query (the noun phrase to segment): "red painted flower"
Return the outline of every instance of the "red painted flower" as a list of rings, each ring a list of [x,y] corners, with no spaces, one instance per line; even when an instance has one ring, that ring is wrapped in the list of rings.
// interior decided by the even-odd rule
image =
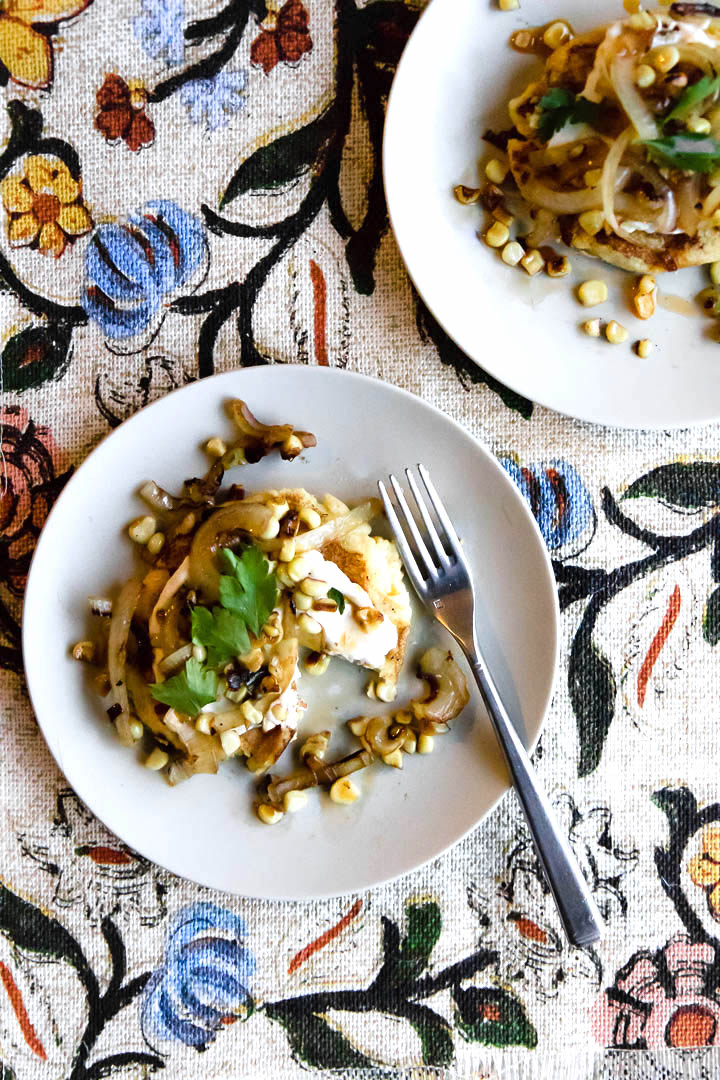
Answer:
[[[128,83],[117,74],[110,73],[106,75],[103,86],[97,91],[96,98],[99,111],[95,118],[95,126],[104,136],[109,143],[123,139],[130,150],[137,151],[152,144],[155,138],[155,130],[153,122],[145,113],[147,94],[142,86]]]
[[[251,46],[251,64],[262,68],[266,75],[270,73],[280,61],[287,63],[297,63],[303,55],[312,49],[313,44],[308,28],[309,18],[307,10],[299,0],[288,0],[277,13],[270,12],[260,25],[260,33]]]

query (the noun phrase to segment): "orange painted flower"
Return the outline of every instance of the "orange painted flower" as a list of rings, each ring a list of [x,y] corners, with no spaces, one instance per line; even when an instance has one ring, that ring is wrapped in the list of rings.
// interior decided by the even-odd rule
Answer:
[[[7,232],[11,247],[21,247],[35,245],[42,254],[59,257],[76,238],[90,231],[93,221],[81,198],[81,181],[73,178],[67,166],[59,159],[30,154],[25,161],[24,173],[9,175],[0,184],[0,199],[9,216]]]
[[[703,831],[702,838],[702,852],[689,860],[688,871],[692,881],[697,886],[706,890],[708,894],[708,903],[713,916],[720,919],[720,825],[707,825]]]
[[[260,26],[260,33],[251,46],[250,58],[252,65],[262,67],[266,75],[270,73],[280,61],[290,64],[298,62],[304,54],[312,50],[313,44],[308,28],[309,20],[308,12],[300,0],[288,0],[277,12],[270,10]]]
[[[53,76],[53,55],[50,29],[60,23],[81,14],[92,0],[5,0],[0,11],[0,62],[7,70],[11,79],[22,85],[39,89],[47,88],[51,84]]]

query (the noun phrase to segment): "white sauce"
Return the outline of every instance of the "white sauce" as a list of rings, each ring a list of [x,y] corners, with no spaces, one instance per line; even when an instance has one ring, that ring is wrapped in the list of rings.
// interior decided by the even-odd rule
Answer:
[[[376,609],[366,591],[348,578],[346,574],[334,563],[324,559],[320,552],[314,550],[306,553],[311,577],[327,583],[329,587],[337,589],[347,599],[342,615],[339,610],[331,612],[312,609],[309,613],[323,628],[325,651],[333,655],[339,655],[352,662],[377,670],[383,666],[388,653],[396,647],[398,639],[397,627],[386,616],[367,632],[355,620],[351,607]]]

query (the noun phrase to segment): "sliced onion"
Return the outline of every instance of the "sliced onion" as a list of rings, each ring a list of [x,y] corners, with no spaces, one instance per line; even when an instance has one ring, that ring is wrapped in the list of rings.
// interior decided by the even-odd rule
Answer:
[[[652,140],[658,138],[658,131],[656,121],[635,85],[634,76],[635,60],[633,56],[624,56],[615,57],[610,69],[610,75],[613,88],[624,110],[631,122],[639,138],[643,140]]]
[[[703,217],[708,217],[716,210],[720,207],[720,183],[718,186],[714,187],[704,200],[701,213]]]
[[[158,486],[154,481],[149,481],[141,487],[139,493],[140,497],[153,509],[166,512],[172,511],[178,508],[181,504],[182,500],[171,495],[163,489]]]
[[[162,740],[166,740],[178,749],[183,749],[183,744],[175,732],[171,731],[164,723],[162,717],[155,711],[156,701],[152,696],[148,683],[137,669],[128,664],[127,671],[127,684],[134,711],[145,726]]]
[[[188,643],[180,647],[160,661],[159,668],[161,672],[165,677],[178,671],[193,654],[193,647],[192,643]]]
[[[189,579],[193,587],[201,591],[204,602],[215,603],[219,597],[219,584],[220,574],[216,564],[216,558],[222,537],[242,533],[257,539],[269,531],[271,523],[275,518],[273,509],[262,503],[244,500],[231,503],[222,507],[210,516],[198,529],[193,539],[189,559]]]
[[[148,623],[149,636],[154,653],[153,673],[156,681],[163,681],[164,676],[160,666],[163,659],[178,647],[178,642],[174,640],[175,628],[172,620],[168,619],[167,614],[171,609],[177,593],[188,582],[190,559],[188,555],[165,585],[151,613]]]
[[[132,578],[123,587],[113,607],[108,643],[108,671],[111,684],[111,692],[114,704],[120,707],[120,713],[114,719],[116,729],[122,743],[127,746],[132,745],[134,741],[129,728],[130,716],[126,674],[127,660],[127,646],[132,618],[140,595],[141,582]]]
[[[696,205],[700,200],[700,179],[697,175],[680,182],[677,188],[677,218],[678,226],[682,231],[691,236],[695,236],[700,221],[701,211],[696,210]]]
[[[677,208],[674,196],[672,190],[668,189],[664,194],[664,198],[663,209],[655,224],[656,232],[663,234],[672,233],[676,227],[678,218]]]
[[[619,170],[622,157],[630,141],[632,131],[629,127],[624,133],[615,140],[609,151],[604,163],[600,185],[602,200],[602,208],[606,223],[619,235],[627,239],[631,239],[630,235],[622,230],[615,215],[615,195],[617,188]]]
[[[346,535],[360,525],[370,522],[381,513],[380,499],[372,498],[358,506],[345,515],[335,518],[312,530],[297,536],[295,542],[295,549],[298,554],[313,549],[320,549],[332,541],[337,540]]]
[[[219,737],[214,735],[207,735],[197,732],[193,724],[188,721],[183,715],[170,708],[165,714],[163,718],[165,724],[170,731],[177,735],[185,750],[187,759],[185,763],[192,774],[205,773],[217,773],[219,763],[226,758]]]

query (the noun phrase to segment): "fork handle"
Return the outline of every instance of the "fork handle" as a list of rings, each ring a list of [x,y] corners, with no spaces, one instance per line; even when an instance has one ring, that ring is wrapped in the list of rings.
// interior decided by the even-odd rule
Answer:
[[[556,903],[560,917],[569,940],[574,946],[586,946],[600,939],[605,927],[590,890],[564,833],[559,827],[547,795],[541,787],[527,752],[501,701],[493,681],[482,660],[476,655],[468,654],[468,659],[504,754],[538,854]]]

